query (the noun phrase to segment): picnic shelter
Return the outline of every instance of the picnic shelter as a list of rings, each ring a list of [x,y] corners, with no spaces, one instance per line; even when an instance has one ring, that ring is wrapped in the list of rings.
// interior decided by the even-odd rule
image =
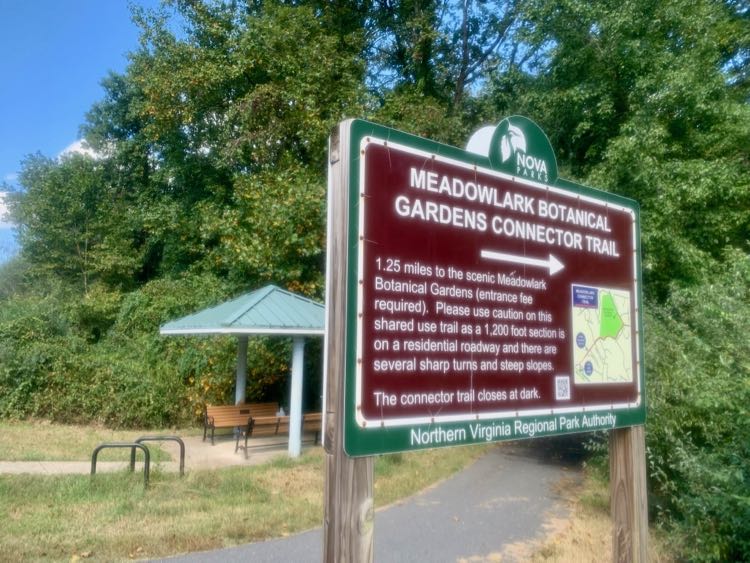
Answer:
[[[325,308],[323,304],[272,285],[268,285],[220,304],[167,323],[160,327],[160,335],[235,335],[238,341],[235,394],[235,404],[245,403],[247,372],[248,337],[266,335],[291,337],[293,341],[289,414],[289,434],[288,451],[290,457],[297,457],[301,451],[302,399],[305,338],[312,336],[323,336],[325,329]]]

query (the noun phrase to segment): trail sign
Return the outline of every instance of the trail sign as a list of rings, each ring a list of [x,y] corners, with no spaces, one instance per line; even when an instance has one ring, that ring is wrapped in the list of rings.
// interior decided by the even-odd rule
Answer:
[[[348,236],[343,448],[350,456],[624,427],[645,422],[638,206],[635,202],[558,178],[555,157],[545,134],[530,120],[515,115],[475,134],[465,151],[356,119],[342,125],[342,152],[349,188],[347,231]]]

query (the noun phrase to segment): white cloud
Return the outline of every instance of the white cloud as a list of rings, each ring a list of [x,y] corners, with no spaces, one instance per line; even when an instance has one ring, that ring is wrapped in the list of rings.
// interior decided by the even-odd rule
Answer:
[[[74,154],[78,154],[90,157],[94,159],[98,159],[102,156],[91,148],[85,140],[77,140],[69,145],[59,153],[58,158]]]
[[[8,209],[5,199],[7,192],[0,192],[0,229],[6,229],[11,228],[15,225],[13,223],[9,222]]]
[[[18,173],[9,173],[3,176],[3,181],[9,183],[15,183],[18,179],[19,176]]]

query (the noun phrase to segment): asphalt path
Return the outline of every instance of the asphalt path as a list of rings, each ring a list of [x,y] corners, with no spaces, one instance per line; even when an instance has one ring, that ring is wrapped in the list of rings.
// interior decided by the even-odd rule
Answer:
[[[437,485],[410,498],[376,512],[374,531],[374,547],[375,561],[407,563],[514,560],[513,553],[508,553],[508,546],[542,539],[545,534],[545,523],[568,516],[568,507],[556,491],[565,480],[579,478],[573,461],[553,458],[548,454],[554,450],[537,441],[533,444],[504,445],[493,449],[469,467]],[[207,552],[200,552],[169,558],[169,562],[306,562],[322,560],[322,529],[318,528],[289,537]]]

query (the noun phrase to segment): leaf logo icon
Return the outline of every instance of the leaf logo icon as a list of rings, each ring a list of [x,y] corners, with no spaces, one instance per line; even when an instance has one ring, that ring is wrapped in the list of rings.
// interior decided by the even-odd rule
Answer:
[[[508,132],[501,138],[501,154],[502,162],[506,162],[515,152],[519,150],[525,153],[527,149],[526,139],[521,129],[509,123],[508,128]]]

